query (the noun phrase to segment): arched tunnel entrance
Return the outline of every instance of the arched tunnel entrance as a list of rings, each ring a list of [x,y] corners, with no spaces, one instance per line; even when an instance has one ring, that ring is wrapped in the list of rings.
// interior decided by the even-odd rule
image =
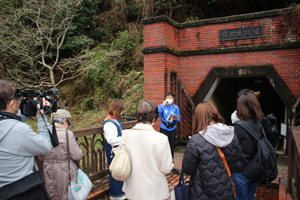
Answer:
[[[231,125],[231,115],[234,110],[236,110],[236,105],[237,95],[239,91],[246,88],[253,90],[260,103],[264,116],[274,112],[278,122],[278,130],[280,135],[281,127],[281,123],[285,123],[285,106],[280,98],[266,77],[242,77],[244,78],[236,77],[232,78],[222,78],[219,83],[215,90],[209,99],[217,108],[219,112],[224,119],[227,125]],[[283,142],[285,138],[281,137],[279,141],[278,139],[277,149],[284,150],[285,147]]]
[[[215,90],[209,99],[217,108],[219,112],[224,118],[226,124],[231,125],[231,116],[232,112],[236,109],[236,100],[237,93],[241,90],[245,88],[252,89],[255,93],[261,105],[262,110],[265,115],[270,113],[274,113],[278,121],[283,123],[285,116],[285,107],[283,103],[278,95],[266,77],[242,77],[244,78],[236,77],[231,78],[222,78]]]
[[[193,98],[194,105],[197,106],[201,101],[209,100],[216,106],[219,112],[224,118],[226,124],[231,125],[231,114],[236,110],[236,98],[239,91],[246,88],[254,91],[260,103],[263,113],[267,115],[273,112],[277,118],[279,131],[280,132],[281,123],[286,123],[287,116],[286,111],[291,109],[295,102],[295,99],[282,79],[272,65],[258,65],[256,66],[244,66],[222,67],[213,67],[208,74],[200,86],[197,92]]]

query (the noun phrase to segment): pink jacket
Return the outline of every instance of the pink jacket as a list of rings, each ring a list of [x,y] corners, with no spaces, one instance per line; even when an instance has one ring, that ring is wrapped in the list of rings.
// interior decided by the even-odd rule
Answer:
[[[61,126],[56,126],[57,135],[59,140],[59,146],[55,147],[50,153],[45,155],[39,156],[39,159],[43,160],[43,169],[45,182],[45,186],[50,196],[51,200],[68,200],[68,190],[69,174],[67,152],[65,128]],[[70,163],[70,171],[71,181],[76,182],[77,176],[77,168],[73,160],[77,161],[82,158],[83,154],[78,145],[75,138],[74,133],[68,130],[69,142],[69,149],[71,158]]]

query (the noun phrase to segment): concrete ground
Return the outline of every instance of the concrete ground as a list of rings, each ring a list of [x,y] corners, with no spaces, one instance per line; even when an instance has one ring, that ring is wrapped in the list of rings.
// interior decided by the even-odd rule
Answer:
[[[288,156],[283,154],[283,152],[277,152],[278,154],[277,167],[278,165],[278,174],[276,179],[270,184],[262,185],[258,186],[256,195],[256,199],[275,199],[286,200],[286,199],[290,200],[292,199],[291,195],[287,194],[286,195],[286,191],[285,187],[287,186],[288,168]],[[174,159],[174,170],[172,170],[173,173],[168,174],[167,177],[169,184],[169,191],[171,192],[172,190],[178,183],[179,178],[181,169],[181,165],[185,149],[184,146],[176,146],[175,148]],[[185,181],[189,181],[189,176],[185,176]],[[170,197],[168,200],[171,199]]]

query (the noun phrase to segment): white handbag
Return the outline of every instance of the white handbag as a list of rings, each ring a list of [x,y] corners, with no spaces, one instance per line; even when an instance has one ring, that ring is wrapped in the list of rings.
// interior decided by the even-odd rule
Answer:
[[[92,188],[92,183],[86,174],[79,168],[78,167],[77,174],[77,183],[76,183],[72,181],[71,183],[70,172],[70,158],[71,160],[69,149],[69,139],[68,134],[66,129],[66,137],[67,149],[68,159],[69,175],[68,194],[68,200],[85,200],[89,194]]]
[[[116,180],[121,181],[125,181],[129,176],[131,172],[131,165],[130,160],[125,148],[127,137],[129,130],[125,132],[122,137],[122,143],[117,148],[113,148],[113,150],[112,150],[115,155],[109,167],[109,169],[113,178]]]

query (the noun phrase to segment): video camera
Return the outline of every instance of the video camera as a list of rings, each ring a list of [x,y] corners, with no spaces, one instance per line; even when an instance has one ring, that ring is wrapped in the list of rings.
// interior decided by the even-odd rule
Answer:
[[[48,115],[49,114],[57,111],[57,100],[51,97],[48,96],[52,95],[56,95],[59,94],[59,90],[55,88],[42,92],[38,92],[33,89],[26,89],[22,92],[21,89],[16,89],[15,95],[14,98],[19,99],[22,95],[23,97],[22,101],[21,99],[20,109],[22,114],[28,117],[31,116],[36,116],[37,109],[38,109],[37,105],[40,105],[40,109],[43,109],[44,113]],[[41,98],[43,98],[51,104],[51,106],[43,106],[43,103]],[[27,98],[31,96],[32,97],[37,97],[33,100],[29,98]]]

